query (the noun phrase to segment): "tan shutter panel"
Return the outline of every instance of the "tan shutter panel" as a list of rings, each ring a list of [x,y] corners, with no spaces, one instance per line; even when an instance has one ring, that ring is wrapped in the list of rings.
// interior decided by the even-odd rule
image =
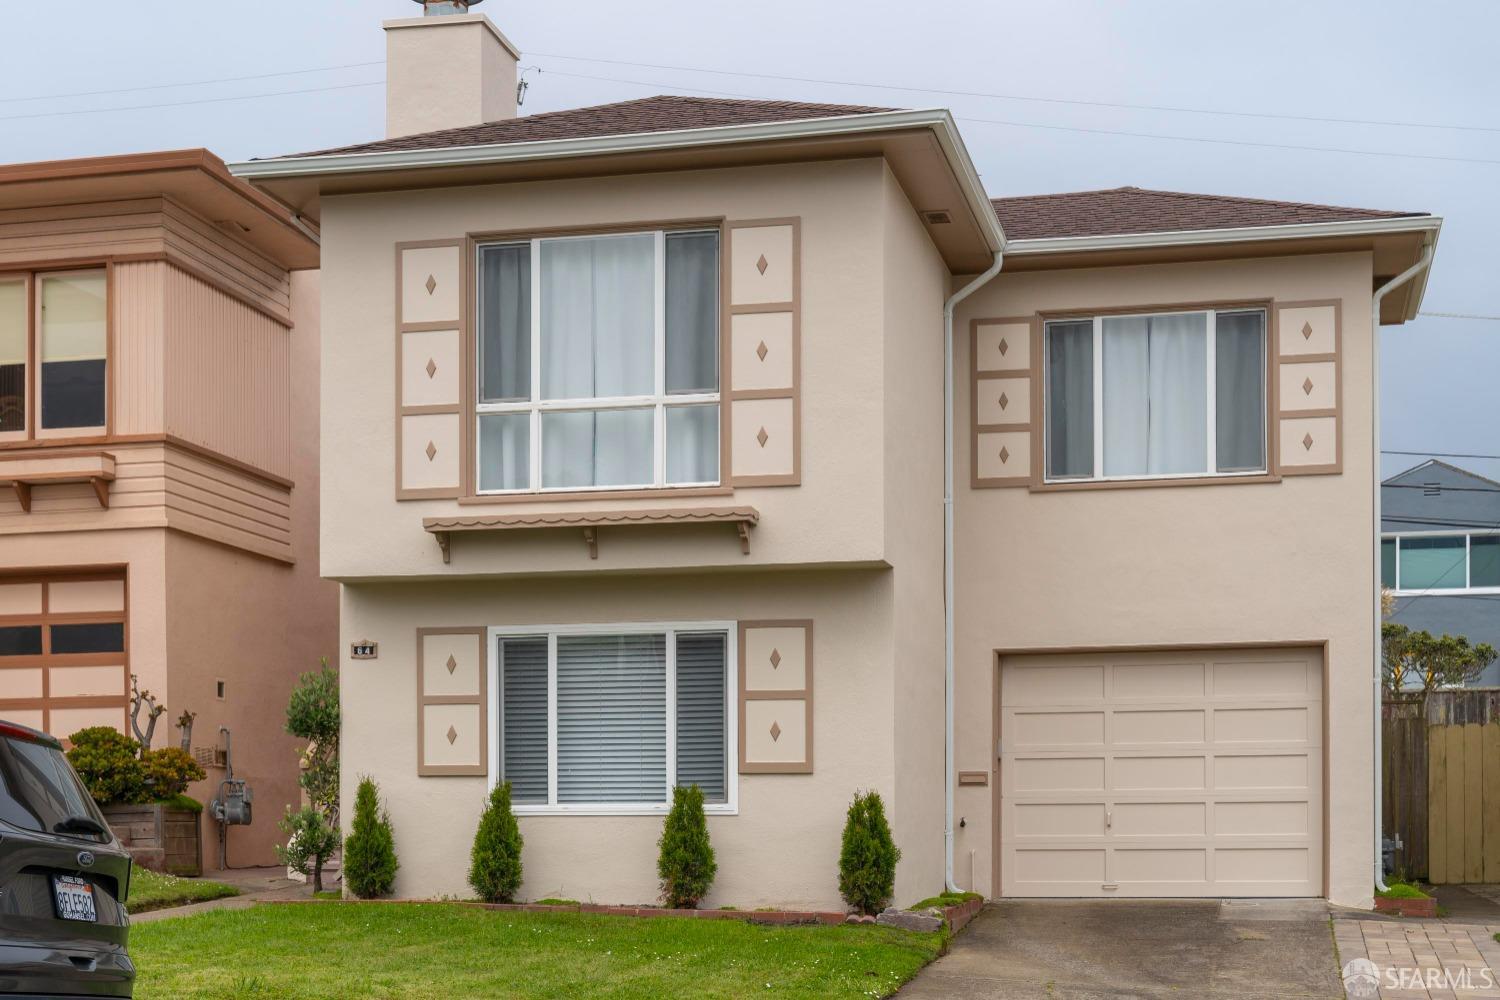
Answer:
[[[812,773],[813,765],[813,621],[807,620],[741,622],[739,629],[740,701],[739,714],[739,773]]]
[[[1341,300],[1277,303],[1274,322],[1276,411],[1274,442],[1278,470],[1282,475],[1337,474],[1342,471],[1341,384]]]
[[[463,323],[465,297],[461,240],[397,244],[397,481],[397,499],[457,497],[461,490],[462,450]]]
[[[1032,317],[975,319],[970,323],[971,347],[971,486],[977,488],[1029,486],[1040,477],[1033,474],[1041,459],[1040,411],[1041,403],[1039,334]]]
[[[727,408],[730,481],[734,486],[779,486],[800,484],[800,219],[788,218],[729,223],[727,266],[730,365]]]
[[[417,773],[422,776],[481,775],[487,774],[487,666],[484,627],[426,628],[417,630],[418,758]]]

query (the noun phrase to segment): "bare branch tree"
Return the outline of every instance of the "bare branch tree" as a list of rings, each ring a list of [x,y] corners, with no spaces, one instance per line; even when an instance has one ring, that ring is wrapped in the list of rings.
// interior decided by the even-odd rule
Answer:
[[[191,752],[191,745],[193,724],[196,718],[196,713],[185,710],[176,722],[181,732],[180,746],[184,751]]]
[[[130,718],[131,726],[137,740],[140,744],[142,753],[151,749],[151,745],[158,719],[167,711],[166,706],[158,704],[156,698],[148,691],[144,691],[139,688],[137,675],[131,674]],[[142,709],[146,710],[147,718],[146,729],[142,730],[140,723],[140,714]]]

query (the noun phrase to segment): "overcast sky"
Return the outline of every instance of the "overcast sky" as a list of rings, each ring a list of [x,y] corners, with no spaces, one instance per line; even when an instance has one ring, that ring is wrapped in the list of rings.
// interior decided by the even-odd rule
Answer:
[[[593,0],[528,4],[491,0],[481,7],[522,51],[530,86],[524,114],[671,92],[953,109],[986,186],[996,196],[1126,185],[1430,212],[1446,218],[1423,311],[1500,316],[1495,233],[1500,225],[1500,75],[1494,63],[1500,4],[1484,0],[1462,3],[1306,2],[892,2],[888,0],[746,0],[736,3]],[[412,0],[201,0],[195,3],[7,0],[2,18],[9,44],[0,77],[0,162],[204,146],[230,161],[377,138],[383,134],[383,18],[419,14]],[[1500,454],[1500,321],[1426,317],[1383,332],[1383,449]],[[1104,107],[1064,102],[1099,102],[1464,128],[1408,127]],[[1224,140],[1217,143],[1065,131],[1083,129]],[[1453,461],[1500,478],[1500,461]],[[1387,455],[1387,475],[1421,460]],[[964,91],[1031,99],[965,96],[930,91]],[[1286,146],[1332,147],[1364,154],[1310,151]]]

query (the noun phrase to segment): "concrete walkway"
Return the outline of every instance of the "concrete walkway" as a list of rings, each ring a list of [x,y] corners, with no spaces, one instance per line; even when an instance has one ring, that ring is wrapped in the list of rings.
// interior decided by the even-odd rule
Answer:
[[[1004,901],[987,907],[953,942],[950,953],[925,969],[898,994],[904,1000],[947,998],[1045,998],[1049,1000],[1158,1000],[1273,1000],[1344,997],[1325,905],[1320,901],[1069,901]]]
[[[1377,996],[1383,1000],[1453,1000],[1457,998],[1500,998],[1500,946],[1493,937],[1500,929],[1500,918],[1490,923],[1467,923],[1460,919],[1428,920],[1371,917],[1367,915],[1339,914],[1334,921],[1334,934],[1347,979],[1350,1000],[1368,1000]],[[1361,959],[1366,963],[1362,969],[1351,968],[1350,963]]]
[[[131,924],[136,925],[174,917],[188,916],[210,910],[247,908],[262,900],[312,898],[312,885],[287,879],[284,868],[249,868],[205,872],[202,879],[236,886],[241,889],[241,895],[145,912],[131,916]],[[325,881],[325,888],[337,888],[331,879]]]

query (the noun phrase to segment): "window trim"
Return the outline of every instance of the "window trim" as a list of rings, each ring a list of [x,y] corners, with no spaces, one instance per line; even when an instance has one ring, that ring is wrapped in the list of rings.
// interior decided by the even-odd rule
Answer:
[[[469,468],[464,471],[460,502],[485,503],[586,498],[680,496],[732,493],[726,479],[729,467],[729,350],[726,255],[727,233],[723,218],[696,221],[645,222],[504,233],[472,233],[466,238],[468,287],[465,315],[463,402],[461,432],[470,438],[463,447]],[[631,235],[652,235],[655,243],[654,275],[653,392],[648,395],[551,400],[541,398],[540,242]],[[713,232],[718,240],[717,320],[718,390],[711,393],[667,393],[665,383],[665,241],[668,234]],[[549,487],[542,486],[541,414],[548,412],[578,412],[651,408],[653,429],[652,483]],[[531,247],[530,399],[485,404],[480,397],[480,253],[487,247],[526,244]],[[718,467],[715,481],[666,483],[666,408],[707,404],[718,406]],[[481,463],[480,416],[507,413],[529,413],[529,488],[498,490],[480,490]]]
[[[488,790],[493,790],[503,779],[503,688],[496,643],[502,638],[547,636],[548,644],[548,804],[512,803],[516,815],[661,816],[671,811],[670,795],[660,803],[557,803],[557,639],[561,636],[586,635],[667,634],[666,686],[667,790],[675,785],[676,755],[676,683],[675,634],[724,632],[726,641],[725,718],[726,803],[704,804],[706,815],[738,815],[738,660],[737,621],[675,621],[647,622],[490,626],[486,631],[486,655],[490,697],[485,709],[496,717],[487,734]]]
[[[21,281],[24,286],[27,305],[26,315],[25,428],[20,431],[0,432],[0,449],[82,444],[108,441],[114,434],[114,412],[116,395],[115,372],[116,364],[114,307],[116,291],[113,261],[74,260],[38,267],[11,269],[0,267],[0,282]],[[44,429],[41,425],[40,372],[41,303],[40,284],[43,279],[62,275],[93,272],[102,275],[105,283],[105,333],[104,424],[85,427]]]
[[[1396,581],[1389,589],[1394,597],[1484,595],[1500,595],[1500,585],[1472,587],[1472,540],[1474,536],[1489,537],[1500,536],[1500,528],[1482,529],[1381,532],[1381,542],[1396,541]],[[1464,587],[1431,587],[1401,589],[1401,538],[1448,538],[1462,537],[1464,541]],[[1380,584],[1385,587],[1383,579]]]
[[[1047,311],[1037,314],[1037,338],[1033,346],[1033,369],[1036,374],[1035,392],[1039,400],[1033,446],[1039,447],[1033,492],[1107,488],[1276,482],[1280,479],[1274,432],[1278,401],[1275,382],[1276,360],[1272,342],[1275,307],[1270,299]],[[1207,471],[1149,475],[1103,475],[1103,321],[1107,318],[1168,316],[1204,313],[1208,318],[1206,334],[1206,363]],[[1258,470],[1216,471],[1216,323],[1219,313],[1260,312],[1263,317],[1262,360],[1264,466]],[[1049,323],[1091,322],[1093,345],[1093,402],[1094,436],[1093,475],[1054,478],[1047,472],[1048,442],[1047,438],[1048,390],[1047,337]]]

